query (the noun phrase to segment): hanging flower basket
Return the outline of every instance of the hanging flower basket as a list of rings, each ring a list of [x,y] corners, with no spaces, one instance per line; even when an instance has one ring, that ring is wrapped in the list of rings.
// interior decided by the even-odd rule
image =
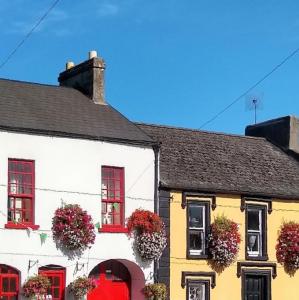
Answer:
[[[47,292],[51,285],[49,279],[46,277],[42,275],[34,275],[36,276],[29,277],[23,286],[23,293],[25,297],[32,299],[44,299],[47,294]]]
[[[139,235],[137,235],[135,239],[136,247],[140,256],[145,260],[158,260],[160,257],[163,251],[167,245],[167,240],[166,235],[164,230],[163,230],[159,232],[147,233],[143,233]]]
[[[84,276],[76,278],[71,284],[70,282],[69,289],[70,293],[72,293],[76,299],[81,299],[85,297],[88,293],[96,287],[96,284],[94,279],[89,278],[85,276]]]
[[[238,228],[238,224],[224,216],[218,216],[211,225],[211,229],[208,240],[208,246],[212,261],[215,266],[221,268],[227,267],[236,259],[239,249],[239,245],[241,241],[241,237]]]
[[[293,272],[299,269],[299,224],[294,222],[285,223],[281,226],[276,247],[276,255],[277,261],[285,267],[289,271]]]
[[[156,214],[150,211],[141,209],[136,209],[129,218],[127,223],[128,231],[130,236],[134,235],[135,239],[135,248],[139,254],[142,259],[146,261],[154,260],[158,260],[162,254],[163,251],[167,245],[167,239],[165,231],[163,222],[160,217]]]
[[[148,284],[143,288],[143,292],[145,296],[149,299],[156,300],[166,300],[167,294],[167,289],[165,284],[161,283],[155,283],[151,284]]]
[[[82,208],[78,205],[70,204],[56,210],[52,221],[52,225],[53,239],[58,245],[63,247],[71,251],[77,251],[75,250],[83,251],[92,244],[95,242],[95,237],[94,226],[92,222],[91,216],[87,214],[87,212],[82,210]]]

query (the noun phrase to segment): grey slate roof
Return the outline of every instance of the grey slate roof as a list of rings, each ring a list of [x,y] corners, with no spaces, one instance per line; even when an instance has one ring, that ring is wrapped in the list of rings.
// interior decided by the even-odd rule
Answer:
[[[103,105],[95,104],[88,98],[77,90],[71,88],[30,83],[0,79],[0,129],[4,129],[45,134],[63,136],[113,141],[125,143],[144,144],[153,144],[152,140],[134,124],[109,105]]]
[[[288,199],[299,199],[299,162],[263,138],[232,135],[156,125],[138,124],[138,126],[154,139],[161,143],[160,162],[160,185],[165,188],[205,191],[205,192],[243,194]]]

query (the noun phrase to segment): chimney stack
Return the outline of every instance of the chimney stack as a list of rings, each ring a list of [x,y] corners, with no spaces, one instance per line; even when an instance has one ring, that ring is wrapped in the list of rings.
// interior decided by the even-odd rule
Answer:
[[[274,144],[278,146],[287,152],[293,152],[299,155],[299,119],[293,116],[287,116],[271,120],[261,123],[253,125],[247,126],[244,133],[248,136],[264,137],[265,138]]]
[[[67,62],[66,66],[66,70],[60,73],[58,80],[61,86],[71,87],[76,89],[83,93],[97,104],[106,105],[104,94],[104,78],[105,64],[104,59],[97,57],[97,51],[89,51],[89,59],[75,66],[74,62]]]

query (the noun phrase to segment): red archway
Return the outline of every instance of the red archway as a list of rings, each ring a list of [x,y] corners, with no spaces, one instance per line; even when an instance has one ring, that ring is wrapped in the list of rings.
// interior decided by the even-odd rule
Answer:
[[[108,260],[99,264],[90,272],[89,276],[95,279],[97,283],[97,287],[92,291],[88,295],[87,300],[96,300],[100,299],[111,300],[143,300],[144,296],[141,291],[145,281],[143,273],[139,266],[132,262],[125,260]]]

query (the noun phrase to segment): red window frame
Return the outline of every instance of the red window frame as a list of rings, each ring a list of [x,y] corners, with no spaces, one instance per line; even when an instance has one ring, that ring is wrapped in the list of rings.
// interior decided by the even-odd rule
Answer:
[[[2,265],[1,263],[0,268],[0,299],[2,299],[2,297],[6,297],[5,299],[9,300],[13,300],[18,299],[19,289],[19,272],[15,269],[7,265]],[[8,281],[8,291],[3,291],[3,282],[6,278]],[[11,292],[11,281],[15,279],[15,290]]]
[[[34,224],[34,211],[35,189],[35,164],[33,160],[15,159],[9,159],[8,162],[8,218],[7,223],[4,227],[8,228],[25,229],[30,226],[33,229],[37,229],[40,227]]]
[[[102,210],[101,214],[102,220],[102,227],[99,231],[110,232],[128,232],[124,225],[125,198],[124,191],[124,167],[102,166],[101,173],[101,180]]]
[[[52,298],[52,300],[64,300],[65,298],[65,286],[66,274],[66,270],[63,268],[59,268],[43,267],[39,269],[39,274],[48,277],[51,282],[51,286],[49,290],[48,289],[48,294],[51,294]],[[56,289],[59,288],[59,295],[58,297],[54,297],[54,289]],[[59,278],[59,283],[58,285],[56,284],[55,286],[55,282],[53,278]]]

